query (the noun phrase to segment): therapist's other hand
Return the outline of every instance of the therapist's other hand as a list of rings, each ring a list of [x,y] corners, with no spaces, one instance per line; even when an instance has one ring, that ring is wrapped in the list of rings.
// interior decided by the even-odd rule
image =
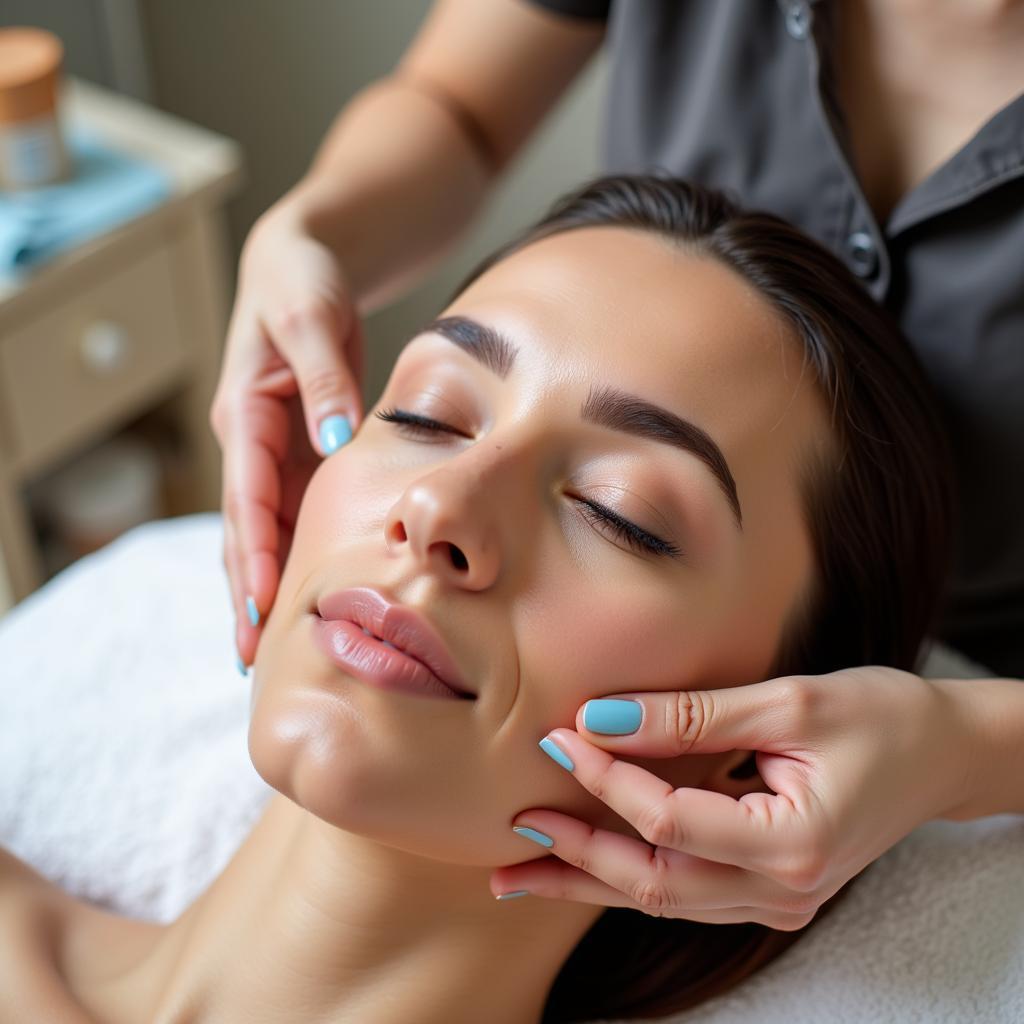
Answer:
[[[575,779],[635,828],[642,839],[596,828],[559,812],[539,809],[521,812],[512,823],[550,836],[552,856],[497,869],[491,875],[492,894],[523,890],[537,896],[638,909],[652,915],[713,923],[755,922],[788,932],[802,928],[845,883],[919,825],[958,806],[970,793],[971,754],[956,690],[889,667],[863,667],[817,676],[786,677],[723,690],[620,694],[617,699],[638,700],[643,708],[642,725],[631,735],[600,735],[585,728],[586,702],[577,713],[577,731],[559,727],[547,735],[572,760]],[[642,767],[615,757],[662,758],[733,751],[755,751],[760,780],[772,791],[745,792],[737,799],[723,792],[697,788],[676,788]]]
[[[210,423],[223,451],[222,504],[224,523],[224,557],[236,618],[236,647],[243,664],[252,664],[263,621],[273,605],[302,495],[320,459],[343,445],[357,429],[363,416],[361,389],[364,361],[363,328],[344,273],[333,253],[307,230],[300,209],[286,197],[258,219],[245,242],[240,261],[237,293],[228,331],[220,379],[210,412]]]

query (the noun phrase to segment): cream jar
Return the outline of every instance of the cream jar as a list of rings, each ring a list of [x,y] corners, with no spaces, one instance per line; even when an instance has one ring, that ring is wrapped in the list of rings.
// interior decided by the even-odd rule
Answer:
[[[42,29],[26,27],[0,29],[0,188],[11,190],[28,189],[57,182],[68,177],[70,168],[66,149],[60,131],[58,117],[58,87],[64,49],[58,37]]]

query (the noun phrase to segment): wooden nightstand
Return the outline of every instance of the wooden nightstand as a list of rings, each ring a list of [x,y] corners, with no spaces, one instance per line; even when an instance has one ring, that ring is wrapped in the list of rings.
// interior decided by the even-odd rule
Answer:
[[[90,83],[69,79],[61,107],[64,125],[85,125],[117,147],[161,163],[173,178],[172,194],[164,202],[126,224],[55,258],[18,284],[0,279],[0,613],[32,592],[44,579],[43,563],[25,492],[33,481],[155,407],[168,411],[187,446],[192,479],[191,510],[214,509],[220,505],[220,451],[209,425],[209,408],[218,378],[228,315],[230,261],[222,207],[241,180],[240,148],[233,141]]]

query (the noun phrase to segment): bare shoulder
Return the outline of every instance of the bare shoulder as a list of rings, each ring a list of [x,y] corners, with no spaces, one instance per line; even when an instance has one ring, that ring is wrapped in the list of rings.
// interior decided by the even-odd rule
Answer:
[[[61,942],[61,897],[66,895],[26,863],[12,853],[0,846],[0,947],[5,951],[0,960],[0,989],[4,994],[3,1006],[0,1010],[0,1024],[29,1020],[66,1020],[75,1024],[94,1024],[71,999],[59,975],[55,953]]]
[[[4,928],[6,938],[12,925],[26,926],[38,921],[37,931],[45,925],[52,941],[60,937],[55,933],[61,931],[76,907],[85,906],[47,879],[29,864],[0,845],[0,927]]]
[[[137,938],[139,931],[157,928],[115,916],[72,897],[0,845],[0,950],[0,990],[4,995],[0,1009],[0,1024],[29,1021],[58,1020],[72,1024],[103,1024],[87,1012],[73,993],[74,978],[87,976],[102,966],[92,962],[105,951],[114,954],[120,944]]]
[[[9,938],[13,925],[27,926],[31,921],[46,919],[52,923],[55,914],[60,914],[62,904],[72,902],[71,898],[27,863],[0,845],[0,926],[3,930],[3,938]],[[3,968],[3,958],[0,958],[0,972]]]

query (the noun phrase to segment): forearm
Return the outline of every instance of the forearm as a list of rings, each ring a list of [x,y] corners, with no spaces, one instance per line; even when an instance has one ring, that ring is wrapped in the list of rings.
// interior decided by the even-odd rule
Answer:
[[[457,239],[474,216],[499,171],[481,129],[441,92],[398,71],[365,87],[337,116],[305,177],[276,205],[288,206],[301,217],[306,228],[335,252],[355,294],[360,314],[366,315],[415,285]]]
[[[1000,679],[942,679],[939,684],[957,695],[957,706],[962,709],[968,760],[966,776],[969,781],[967,798],[940,817],[950,820],[964,821],[1001,813],[1024,813],[1024,680]]]

